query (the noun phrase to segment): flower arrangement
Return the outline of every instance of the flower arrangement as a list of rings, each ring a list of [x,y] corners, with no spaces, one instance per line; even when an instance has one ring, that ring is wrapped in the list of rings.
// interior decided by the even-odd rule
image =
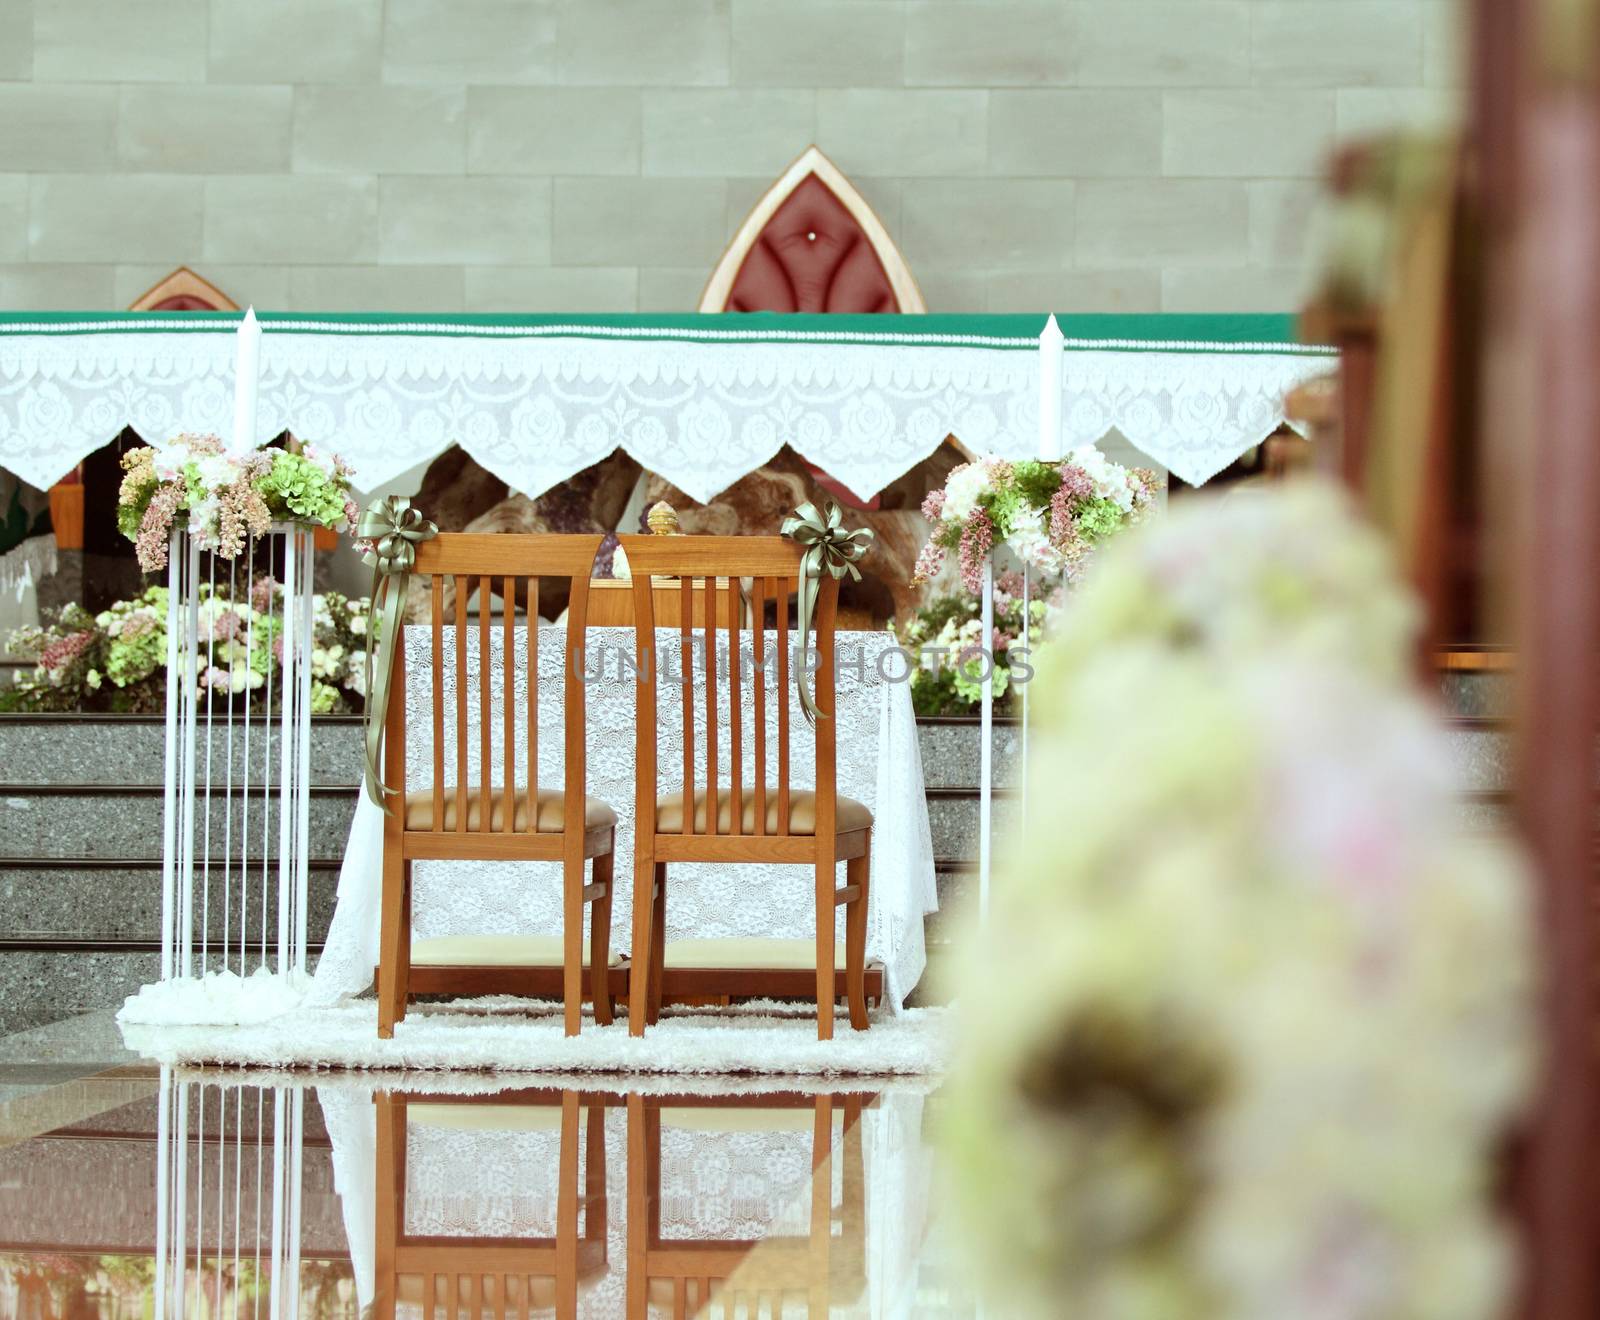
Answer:
[[[160,447],[141,447],[125,452],[118,510],[118,529],[134,543],[139,564],[146,573],[165,568],[171,529],[180,514],[188,514],[188,526],[201,548],[230,559],[240,555],[248,538],[263,535],[273,522],[288,521],[354,532],[358,509],[350,493],[351,470],[338,455],[324,455],[309,445],[302,451],[266,448],[244,455],[229,454],[218,437],[184,434]]]
[[[1012,647],[1023,639],[1023,585],[1021,572],[1011,571],[997,576],[993,601],[993,633],[986,647],[983,639],[979,598],[965,591],[946,593],[920,609],[908,624],[897,630],[897,640],[921,660],[912,673],[910,683],[915,714],[929,716],[968,715],[981,705],[984,670],[990,656],[994,665],[992,684],[995,709],[1002,714],[1010,712],[1013,667],[1021,669],[1023,648],[1031,652],[1041,640],[1048,617],[1059,609],[1063,593],[1059,586],[1044,599],[1030,592],[1026,638],[1013,663]]]
[[[49,627],[16,630],[8,645],[10,653],[36,661],[32,674],[20,673],[11,689],[0,692],[0,709],[32,711],[109,711],[125,713],[155,713],[165,709],[168,594],[166,587],[153,587],[94,616],[76,604],[66,607]],[[264,703],[270,678],[275,709],[282,666],[282,586],[269,577],[258,577],[247,588],[202,584],[200,592],[200,688],[214,697],[252,694],[252,700]],[[330,592],[313,596],[312,713],[359,711],[364,701],[366,649],[370,627],[370,602]]]
[[[1405,677],[1410,615],[1377,542],[1324,490],[1303,490],[1187,511],[1114,548],[1067,606],[1060,638],[1043,658],[1032,777],[1043,784],[995,883],[990,923],[972,936],[960,992],[964,1038],[948,1094],[947,1133],[974,1252],[1015,1314],[1129,1316],[1158,1320],[1211,1316],[1498,1316],[1507,1297],[1512,1259],[1489,1205],[1498,1140],[1531,1082],[1534,985],[1528,879],[1508,842],[1459,828],[1443,732]]]
[[[1002,544],[1034,572],[1049,580],[1075,576],[1097,544],[1143,516],[1155,502],[1157,476],[1149,469],[1129,469],[1109,460],[1096,446],[1079,446],[1063,461],[981,459],[952,469],[944,487],[927,495],[921,512],[934,526],[913,570],[912,585],[923,585],[938,573],[948,552],[957,554],[962,582],[970,592],[980,592],[985,564],[993,548]]]

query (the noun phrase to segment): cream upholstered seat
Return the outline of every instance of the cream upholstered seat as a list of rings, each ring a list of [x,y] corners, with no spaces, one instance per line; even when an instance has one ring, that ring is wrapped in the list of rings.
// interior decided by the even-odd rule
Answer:
[[[454,787],[447,787],[444,794],[443,825],[436,827],[433,822],[433,789],[427,787],[406,793],[404,825],[408,831],[454,830],[458,822],[458,795]],[[538,794],[536,833],[561,833],[566,825],[563,794],[559,791],[543,791]],[[585,827],[591,829],[616,825],[617,814],[609,805],[593,797],[585,797]],[[503,786],[491,785],[490,831],[499,832],[505,830]],[[469,787],[466,831],[481,830],[482,789]],[[512,832],[526,832],[528,823],[528,794],[523,790],[515,795]]]
[[[406,1110],[408,1123],[415,1126],[456,1131],[561,1131],[563,1112],[560,1105],[453,1103],[430,1103],[408,1102]]]
[[[814,835],[816,825],[816,793],[808,790],[790,793],[788,834],[801,836]],[[836,833],[845,833],[873,825],[873,814],[864,804],[845,796],[836,796]],[[683,834],[683,793],[660,795],[656,807],[656,832],[662,834]],[[742,803],[740,832],[745,835],[755,835],[756,805],[753,786],[743,786],[741,790]],[[777,787],[766,787],[764,833],[775,836],[779,831],[779,804]],[[718,834],[732,834],[731,788],[723,787],[718,792]],[[695,795],[693,833],[707,834],[707,792],[699,789]]]
[[[664,965],[673,968],[716,968],[731,967],[778,970],[800,970],[813,968],[815,960],[815,941],[807,938],[744,937],[740,938],[693,938],[666,941],[664,952]],[[844,966],[844,945],[836,944],[837,966]]]
[[[412,945],[411,964],[415,967],[444,966],[506,967],[561,966],[563,959],[562,939],[558,936],[474,935],[468,934],[415,939]],[[609,966],[617,966],[623,961],[620,953],[609,950]],[[589,950],[583,949],[583,966],[589,966]]]

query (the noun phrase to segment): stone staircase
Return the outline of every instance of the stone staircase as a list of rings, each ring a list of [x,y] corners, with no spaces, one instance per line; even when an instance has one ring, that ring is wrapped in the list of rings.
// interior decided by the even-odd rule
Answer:
[[[0,719],[0,1035],[115,1004],[157,974],[160,937],[163,729],[160,717],[2,715]],[[960,911],[974,898],[979,814],[979,743],[976,719],[923,719],[919,731],[940,906],[927,925],[931,974],[920,993],[939,997],[937,966],[960,927]],[[314,724],[309,931],[313,955],[320,949],[334,906],[338,867],[355,802],[361,762],[359,720],[332,718]],[[1445,695],[1456,715],[1450,733],[1464,809],[1475,822],[1503,816],[1507,742],[1501,721],[1503,678],[1456,675]],[[1013,819],[1020,733],[1014,723],[997,720],[994,731],[995,829],[999,836]],[[260,783],[264,744],[257,724],[252,735],[251,782]],[[226,778],[228,750],[220,732],[213,750],[213,781]],[[275,911],[276,837],[268,845],[269,924]],[[232,758],[237,783],[245,770],[242,741],[236,734]],[[233,825],[219,807],[212,820],[214,840]],[[209,929],[220,936],[225,913],[213,904]],[[259,891],[252,885],[252,929],[259,926]],[[259,841],[250,850],[259,868]]]
[[[0,1035],[116,1004],[159,971],[164,732],[162,717],[0,715]],[[338,868],[354,807],[361,760],[359,720],[330,718],[314,728],[310,819],[312,839],[308,922],[312,950],[320,949],[334,906]],[[265,856],[269,920],[276,920],[276,830],[263,850],[257,813],[251,836],[252,877],[251,930],[260,927],[260,859]],[[252,724],[251,783],[260,784],[267,761],[264,723]],[[227,780],[229,748],[221,731],[213,735],[212,774],[217,785]],[[238,915],[217,903],[206,914],[211,935],[221,938],[225,917],[237,932]],[[245,823],[216,805],[211,823],[214,841]],[[246,766],[242,735],[236,731],[232,755],[235,784],[242,783]]]

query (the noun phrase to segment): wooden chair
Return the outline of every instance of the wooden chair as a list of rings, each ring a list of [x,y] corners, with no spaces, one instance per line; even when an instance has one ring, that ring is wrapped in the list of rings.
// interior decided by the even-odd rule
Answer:
[[[813,863],[816,883],[816,990],[819,1040],[833,1038],[835,987],[835,907],[846,903],[846,989],[852,1027],[868,1028],[864,978],[872,815],[866,806],[836,793],[836,727],[833,718],[818,718],[815,729],[815,791],[791,792],[789,719],[793,701],[787,601],[797,586],[801,550],[792,541],[779,537],[641,536],[620,537],[634,575],[636,645],[638,654],[634,910],[629,1014],[630,1034],[640,1035],[659,1013],[664,965],[668,865],[673,862]],[[696,753],[693,687],[685,686],[682,791],[659,795],[657,772],[657,657],[652,576],[677,577],[686,603],[700,578],[709,594],[720,576],[731,599],[727,611],[702,610],[706,728],[703,753]],[[815,612],[817,708],[831,716],[834,706],[834,632],[839,582],[825,576]],[[742,576],[750,578],[751,661],[758,669],[753,685],[752,778],[747,777],[741,709],[741,629],[736,601]],[[730,756],[726,789],[719,780],[716,639],[725,630],[728,644],[728,715]],[[690,674],[694,648],[693,611],[680,610],[681,673]],[[776,660],[776,748],[768,748],[766,666]],[[769,658],[763,620],[768,599],[777,604],[776,656]],[[836,888],[836,865],[847,861],[846,886]],[[698,768],[704,766],[704,789],[696,789]],[[768,771],[770,749],[776,773]]]
[[[719,1304],[725,1320],[731,1320],[742,1305],[747,1316],[784,1314],[786,1300],[804,1295],[808,1316],[826,1318],[835,1302],[849,1303],[865,1285],[865,1168],[860,1117],[871,1095],[763,1095],[759,1097],[653,1096],[628,1095],[627,1271],[626,1320],[645,1320],[652,1310],[673,1320],[712,1316]],[[717,1130],[716,1116],[749,1120],[726,1127],[728,1131],[760,1130],[762,1112],[781,1119],[787,1112],[812,1118],[811,1183],[795,1191],[810,1198],[809,1230],[805,1236],[782,1234],[753,1239],[699,1239],[662,1233],[661,1134],[663,1115],[701,1114],[712,1120],[694,1124],[701,1130]],[[833,1199],[833,1160],[842,1159],[842,1203],[836,1208]],[[842,1148],[833,1150],[834,1113],[843,1109]]]
[[[584,981],[588,980],[597,1024],[610,1023],[609,955],[615,811],[586,794],[585,686],[572,667],[584,649],[589,578],[600,537],[574,535],[443,534],[418,546],[416,572],[431,579],[433,736],[431,781],[391,805],[385,821],[378,1001],[380,1038],[390,1038],[406,1010],[410,983],[412,866],[415,859],[560,861],[563,865],[562,988],[567,1036],[579,1034]],[[546,789],[540,785],[537,603],[539,576],[564,576],[570,579],[565,677],[565,770],[562,790]],[[385,780],[392,786],[406,787],[405,628],[401,628],[386,720]],[[445,785],[444,577],[454,578],[455,782]],[[480,668],[477,678],[479,783],[469,786],[467,603],[476,579]],[[502,783],[492,775],[493,710],[490,601],[496,590],[503,600]],[[524,774],[517,778],[514,613],[518,601],[526,607],[522,642],[527,655],[526,746]],[[592,902],[589,976],[584,975],[582,948],[583,907]],[[585,861],[593,858],[593,882],[584,884]]]
[[[607,1231],[604,1100],[576,1092],[540,1089],[481,1096],[375,1094],[376,1146],[374,1316],[389,1320],[401,1303],[425,1316],[486,1315],[523,1320],[551,1310],[562,1320],[576,1318],[578,1282],[598,1275],[606,1269]],[[456,1235],[410,1235],[406,1230],[408,1120],[427,1111],[425,1122],[488,1131],[524,1130],[549,1114],[560,1133],[555,1234],[553,1238],[471,1237]],[[584,1175],[579,1193],[579,1113],[584,1119]]]

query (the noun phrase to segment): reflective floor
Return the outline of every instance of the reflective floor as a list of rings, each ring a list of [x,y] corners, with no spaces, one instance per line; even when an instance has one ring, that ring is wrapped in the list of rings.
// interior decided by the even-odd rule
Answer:
[[[161,1069],[130,1061],[104,1026],[86,1018],[77,1025],[0,1041],[0,1317],[124,1317],[593,1316],[598,1317],[975,1316],[977,1306],[944,1244],[928,1128],[939,1102],[930,1085],[899,1079],[539,1078],[474,1074],[249,1074]]]

